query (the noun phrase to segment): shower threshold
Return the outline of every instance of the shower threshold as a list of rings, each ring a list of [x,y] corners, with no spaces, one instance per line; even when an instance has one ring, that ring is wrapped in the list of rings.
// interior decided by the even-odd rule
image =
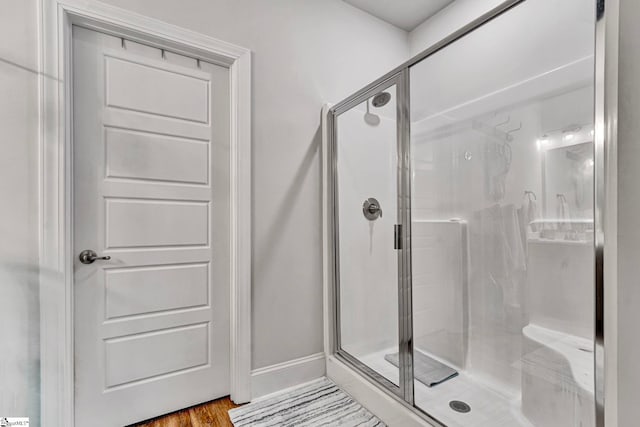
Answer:
[[[510,399],[463,371],[459,371],[458,375],[432,387],[428,387],[416,379],[414,383],[414,396],[415,406],[427,413],[449,427],[534,427],[520,411],[520,399]],[[398,377],[398,369],[385,359],[385,355],[392,353],[395,349],[385,349],[358,358],[365,364],[390,380],[397,381]],[[460,401],[466,403],[471,409],[467,412],[458,412],[449,405],[453,401]]]

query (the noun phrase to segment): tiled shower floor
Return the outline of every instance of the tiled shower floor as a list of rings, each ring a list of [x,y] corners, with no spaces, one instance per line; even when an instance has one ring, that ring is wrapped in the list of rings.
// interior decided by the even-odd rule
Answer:
[[[520,412],[520,399],[511,400],[464,373],[460,372],[458,376],[430,388],[416,380],[415,385],[414,398],[416,406],[450,427],[534,427]],[[398,375],[398,369],[384,359],[385,354],[393,353],[391,349],[384,351],[376,352],[360,358],[361,361],[382,375],[397,383]],[[456,412],[449,407],[449,401],[458,400],[466,402],[471,407],[471,411],[467,413]]]

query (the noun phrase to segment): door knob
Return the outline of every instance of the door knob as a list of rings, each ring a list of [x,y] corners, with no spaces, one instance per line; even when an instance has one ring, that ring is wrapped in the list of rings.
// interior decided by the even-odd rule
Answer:
[[[94,261],[99,260],[109,260],[112,258],[109,256],[105,256],[99,257],[95,251],[91,250],[84,250],[80,253],[79,258],[80,262],[84,264],[92,264]]]

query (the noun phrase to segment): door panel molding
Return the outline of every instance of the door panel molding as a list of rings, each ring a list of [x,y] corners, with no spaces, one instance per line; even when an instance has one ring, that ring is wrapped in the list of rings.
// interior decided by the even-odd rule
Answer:
[[[77,25],[227,67],[230,73],[231,103],[230,143],[231,207],[230,359],[231,397],[237,403],[250,401],[251,341],[251,308],[250,304],[251,272],[251,50],[93,0],[41,0],[39,5],[40,31],[39,55],[41,72],[39,77],[40,107],[39,227],[41,326],[41,414],[43,426],[74,426],[73,259],[72,140],[72,118],[71,27]]]

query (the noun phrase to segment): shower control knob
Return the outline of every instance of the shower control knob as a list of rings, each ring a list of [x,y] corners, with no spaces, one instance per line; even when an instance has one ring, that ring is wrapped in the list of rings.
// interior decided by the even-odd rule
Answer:
[[[373,221],[381,217],[382,217],[382,210],[378,201],[374,198],[369,198],[364,201],[363,208],[363,213],[366,219],[370,221]]]

